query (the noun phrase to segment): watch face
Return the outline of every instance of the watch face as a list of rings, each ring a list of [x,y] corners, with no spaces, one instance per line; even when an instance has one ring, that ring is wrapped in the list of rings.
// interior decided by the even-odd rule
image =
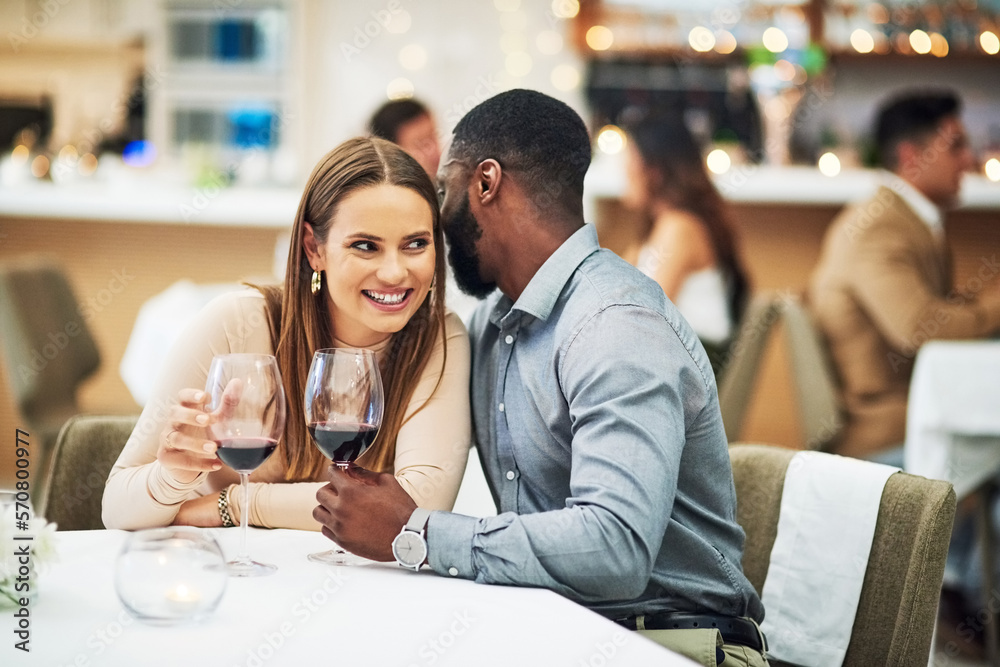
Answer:
[[[414,568],[419,567],[423,562],[427,554],[427,549],[424,540],[420,534],[412,531],[404,531],[395,538],[392,544],[393,553],[397,561],[404,566]]]

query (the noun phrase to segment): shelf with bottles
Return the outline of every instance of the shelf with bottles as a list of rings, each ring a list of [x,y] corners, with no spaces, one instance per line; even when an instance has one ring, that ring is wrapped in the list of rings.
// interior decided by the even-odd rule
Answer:
[[[834,58],[843,59],[866,56],[875,60],[909,58],[964,60],[1000,60],[1000,2],[979,0],[936,0],[925,2],[903,2],[899,0],[829,0],[824,9],[823,43]]]

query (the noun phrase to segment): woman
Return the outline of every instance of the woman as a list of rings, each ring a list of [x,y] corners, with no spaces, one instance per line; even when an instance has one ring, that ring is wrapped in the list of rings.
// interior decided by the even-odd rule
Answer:
[[[316,492],[324,483],[329,463],[308,437],[302,397],[314,350],[329,347],[366,347],[376,351],[386,390],[386,409],[378,440],[357,462],[370,470],[392,472],[421,508],[451,509],[463,474],[470,440],[469,383],[469,348],[465,328],[456,315],[444,312],[444,246],[435,189],[420,165],[394,144],[380,139],[358,138],[345,142],[325,156],[312,172],[296,214],[284,287],[258,287],[221,296],[211,303],[175,345],[154,393],[110,475],[103,499],[103,519],[106,527],[132,529],[173,524],[216,526],[238,523],[245,510],[252,525],[319,530],[311,516]],[[220,463],[205,430],[207,397],[203,390],[212,356],[232,352],[275,354],[288,400],[287,427],[275,453],[250,476],[250,508],[241,508],[237,474]]]
[[[708,176],[699,148],[681,120],[649,117],[630,128],[626,151],[627,186],[623,201],[626,206],[643,212],[648,225],[635,265],[660,284],[705,345],[716,370],[726,347],[734,333],[748,296],[748,282],[737,253],[725,204]]]

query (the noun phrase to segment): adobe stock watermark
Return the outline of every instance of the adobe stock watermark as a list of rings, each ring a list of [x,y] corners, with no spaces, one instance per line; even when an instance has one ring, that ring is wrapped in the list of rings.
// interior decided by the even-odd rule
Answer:
[[[476,619],[470,616],[469,610],[454,612],[449,624],[440,632],[424,641],[417,650],[417,654],[420,661],[409,663],[408,667],[417,667],[433,665],[453,647],[459,639],[469,631]]]
[[[328,568],[325,579],[309,595],[304,595],[292,605],[290,610],[294,621],[288,620],[281,623],[272,631],[263,633],[258,644],[247,649],[246,656],[242,663],[233,663],[238,667],[261,667],[277,655],[288,639],[294,636],[298,629],[304,625],[339,592],[350,579],[343,568]],[[280,660],[275,664],[284,664]]]
[[[384,8],[369,12],[371,19],[360,25],[354,26],[350,41],[340,41],[339,48],[347,64],[351,62],[353,58],[360,55],[372,42],[388,30],[394,18],[400,15],[403,11],[401,0],[389,0]]]
[[[21,23],[17,31],[8,31],[8,40],[12,49],[16,54],[29,41],[38,36],[49,24],[53,19],[70,0],[44,0],[37,4],[39,10],[21,18]]]
[[[66,322],[62,329],[48,333],[46,342],[31,350],[26,361],[22,360],[18,365],[18,372],[22,380],[34,379],[41,372],[68,347],[70,339],[80,335],[84,329],[80,322],[89,323],[121,294],[135,277],[124,268],[120,270],[112,270],[112,276],[106,287],[89,296],[87,300],[79,306],[78,310],[81,320],[71,319]]]

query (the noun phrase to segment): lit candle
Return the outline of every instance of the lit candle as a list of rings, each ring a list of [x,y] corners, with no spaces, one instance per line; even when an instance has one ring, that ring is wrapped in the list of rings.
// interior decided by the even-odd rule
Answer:
[[[198,591],[184,584],[178,584],[172,588],[168,589],[165,595],[167,606],[171,611],[180,614],[188,614],[194,611],[198,608],[201,597]]]

